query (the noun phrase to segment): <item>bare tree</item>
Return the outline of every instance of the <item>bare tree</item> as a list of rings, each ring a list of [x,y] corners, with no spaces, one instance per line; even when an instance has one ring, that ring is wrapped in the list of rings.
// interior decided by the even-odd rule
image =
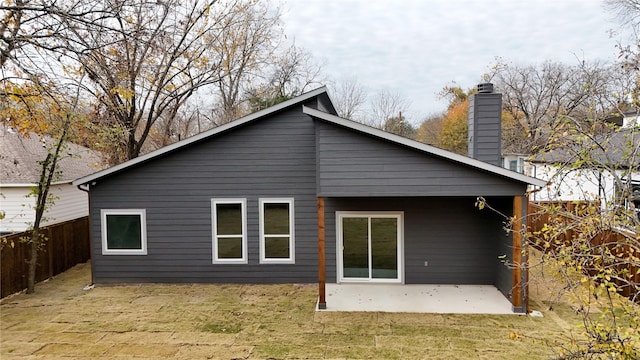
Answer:
[[[302,48],[298,47],[294,44],[283,51],[278,57],[273,65],[270,75],[268,75],[268,81],[267,85],[273,97],[293,97],[299,95],[315,86],[320,85],[324,79],[322,72],[322,65],[315,62],[309,52]]]
[[[339,116],[343,118],[355,120],[361,117],[362,107],[365,103],[367,99],[367,94],[364,88],[360,85],[355,77],[351,77],[340,82],[336,86],[332,98]]]
[[[322,65],[315,62],[310,53],[294,45],[290,46],[280,53],[272,64],[264,70],[261,81],[252,84],[246,93],[249,112],[260,110],[289,99],[322,84],[324,77],[322,70]]]
[[[111,157],[115,163],[138,156],[141,152],[153,149],[146,141],[152,134],[156,139],[155,144],[163,145],[184,133],[175,130],[185,124],[172,124],[175,120],[195,119],[187,112],[180,114],[196,94],[200,98],[212,94],[208,106],[219,99],[219,107],[207,121],[198,121],[200,130],[241,116],[252,110],[248,104],[251,89],[260,88],[271,97],[296,95],[317,82],[321,70],[312,63],[309,54],[294,46],[278,54],[283,34],[279,27],[280,12],[266,1],[252,0],[210,0],[146,2],[135,0],[108,0],[98,3],[85,0],[60,1],[52,0],[14,0],[0,5],[0,53],[2,64],[12,60],[26,76],[56,76],[59,84],[86,75],[92,81],[78,85],[94,99],[94,137],[100,137],[101,150],[114,153]],[[197,119],[204,120],[205,108],[199,108]],[[48,72],[43,69],[43,64],[49,67]]]
[[[221,60],[218,72],[220,80],[217,84],[217,94],[220,98],[217,119],[218,124],[233,120],[243,115],[247,112],[245,101],[245,90],[264,74],[264,70],[269,67],[276,55],[277,48],[282,34],[278,26],[280,22],[280,10],[260,3],[246,2],[238,4],[236,10],[227,17],[222,19],[221,34],[210,40],[212,47],[217,50],[218,56]]]
[[[76,71],[85,72],[91,81],[91,85],[82,87],[100,103],[108,126],[116,129],[121,133],[120,140],[124,153],[120,155],[122,160],[131,159],[139,155],[150,132],[160,118],[173,119],[179,110],[198,89],[218,82],[220,61],[211,50],[209,44],[203,39],[220,37],[223,20],[231,14],[235,3],[216,6],[215,2],[183,2],[174,0],[155,3],[121,0],[113,22],[113,31],[73,31],[73,42],[69,41],[66,54],[79,64]]]
[[[26,48],[30,50],[37,49],[49,51],[56,51],[65,46],[60,40],[66,37],[69,27],[99,30],[107,24],[106,20],[113,15],[111,3],[80,0],[59,1],[55,0],[10,0],[0,4],[0,67],[4,69],[8,62],[12,61],[16,67],[22,68],[24,64],[24,58],[30,54],[21,52]]]
[[[640,24],[640,0],[607,0],[606,4],[609,8],[609,10],[615,14],[618,18],[622,26],[628,26],[632,28],[637,28]]]
[[[387,120],[397,116],[401,113],[406,111],[409,105],[407,100],[400,93],[387,90],[380,90],[374,97],[371,106],[371,112],[370,125],[380,128],[382,128]]]
[[[559,63],[546,62],[538,66],[526,66],[503,63],[499,63],[495,68],[493,79],[497,87],[503,94],[503,109],[516,121],[512,122],[516,128],[512,133],[521,135],[520,141],[513,141],[515,148],[506,150],[511,152],[524,153],[534,153],[541,150],[547,145],[551,135],[557,130],[563,116],[571,116],[592,122],[600,120],[608,109],[612,108],[615,103],[612,99],[609,84],[612,78],[609,67],[603,64],[582,62],[576,66],[570,66]]]

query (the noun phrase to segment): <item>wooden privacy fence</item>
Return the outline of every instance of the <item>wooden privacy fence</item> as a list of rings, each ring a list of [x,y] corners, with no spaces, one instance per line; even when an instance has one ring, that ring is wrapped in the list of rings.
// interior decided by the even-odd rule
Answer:
[[[36,270],[36,282],[44,280],[63,272],[77,264],[90,260],[89,227],[88,217],[84,217],[45,227],[41,230],[47,238],[44,248],[39,252]],[[5,236],[1,239],[6,241],[0,251],[0,270],[1,298],[20,291],[26,289],[28,276],[28,266],[25,260],[30,256],[30,245],[20,242],[20,237],[29,236],[29,232],[24,232]],[[13,243],[13,248],[9,245]]]
[[[555,249],[557,245],[570,243],[579,235],[570,225],[574,220],[567,216],[559,214],[551,214],[543,209],[545,204],[538,204],[529,202],[528,211],[527,227],[529,232],[533,233],[541,230],[547,223],[564,224],[564,232],[557,237],[555,242],[550,242],[550,248],[546,249],[535,243],[531,245],[543,251]],[[600,231],[589,238],[589,244],[592,251],[600,251],[605,247],[622,259],[630,250],[629,243],[639,235],[625,230],[608,229]],[[625,276],[629,281],[613,280],[619,287],[619,294],[640,303],[640,295],[636,287],[640,282],[639,266],[623,262],[621,263],[607,265],[613,268],[615,273]],[[572,213],[576,216],[580,216],[580,211],[590,204],[588,202],[580,203],[563,202],[556,204],[561,206],[562,210]],[[585,264],[584,268],[586,273],[593,275],[597,274],[596,266],[593,262],[589,264]],[[637,285],[631,287],[629,283]],[[599,257],[594,255],[593,260]]]

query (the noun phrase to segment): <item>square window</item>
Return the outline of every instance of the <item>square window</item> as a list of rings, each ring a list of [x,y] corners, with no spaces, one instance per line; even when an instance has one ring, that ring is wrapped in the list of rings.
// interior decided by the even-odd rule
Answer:
[[[509,161],[509,170],[516,172],[518,171],[518,160],[513,160]]]
[[[279,198],[275,199],[260,199],[260,263],[295,263],[294,255],[295,253],[294,242],[294,200],[291,198]]]
[[[102,255],[147,255],[146,230],[146,211],[143,209],[102,209],[101,214],[102,250]]]
[[[247,263],[246,219],[246,199],[212,199],[213,246],[213,263]]]

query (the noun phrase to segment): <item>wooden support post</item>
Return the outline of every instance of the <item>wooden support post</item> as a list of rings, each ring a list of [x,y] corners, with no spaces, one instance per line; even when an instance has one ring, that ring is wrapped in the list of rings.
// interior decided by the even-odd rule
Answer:
[[[527,298],[526,289],[526,274],[527,270],[525,266],[527,261],[527,257],[525,253],[526,245],[523,241],[525,238],[523,235],[526,224],[524,223],[526,214],[526,207],[527,205],[525,196],[514,196],[513,207],[513,213],[514,217],[512,243],[513,252],[512,253],[512,262],[514,267],[512,271],[513,277],[512,282],[513,286],[512,291],[512,305],[515,312],[525,312],[529,310],[526,307]]]
[[[529,278],[529,246],[528,241],[527,241],[524,253],[526,258],[525,259],[524,265],[525,277],[524,275],[525,281],[524,287],[525,301],[525,305],[524,303],[525,308],[525,312],[528,314],[531,312],[530,307]]]
[[[325,215],[324,198],[319,196],[317,200],[318,202],[318,270],[319,290],[318,309],[326,309],[326,278],[325,255]]]

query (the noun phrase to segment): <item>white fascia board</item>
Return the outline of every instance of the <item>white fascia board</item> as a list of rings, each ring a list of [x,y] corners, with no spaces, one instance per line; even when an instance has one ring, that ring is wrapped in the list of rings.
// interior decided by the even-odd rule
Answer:
[[[535,186],[542,187],[547,185],[546,181],[515,172],[508,169],[445,150],[413,140],[406,138],[350,120],[344,119],[309,107],[303,106],[303,112],[308,115],[332,123],[361,132],[377,137],[431,154],[476,168]]]
[[[186,139],[164,147],[144,155],[87,176],[74,180],[73,185],[80,185],[89,183],[100,178],[138,164],[196,142],[217,134],[253,121],[310,99],[319,95],[327,92],[326,86],[324,86],[294,98],[273,106],[256,112],[228,123],[203,132]]]
[[[33,187],[39,185],[35,183],[0,183],[0,187],[10,188],[29,187]],[[63,185],[67,184],[71,185],[73,181],[58,181],[60,182],[55,182],[51,183],[51,186]]]

